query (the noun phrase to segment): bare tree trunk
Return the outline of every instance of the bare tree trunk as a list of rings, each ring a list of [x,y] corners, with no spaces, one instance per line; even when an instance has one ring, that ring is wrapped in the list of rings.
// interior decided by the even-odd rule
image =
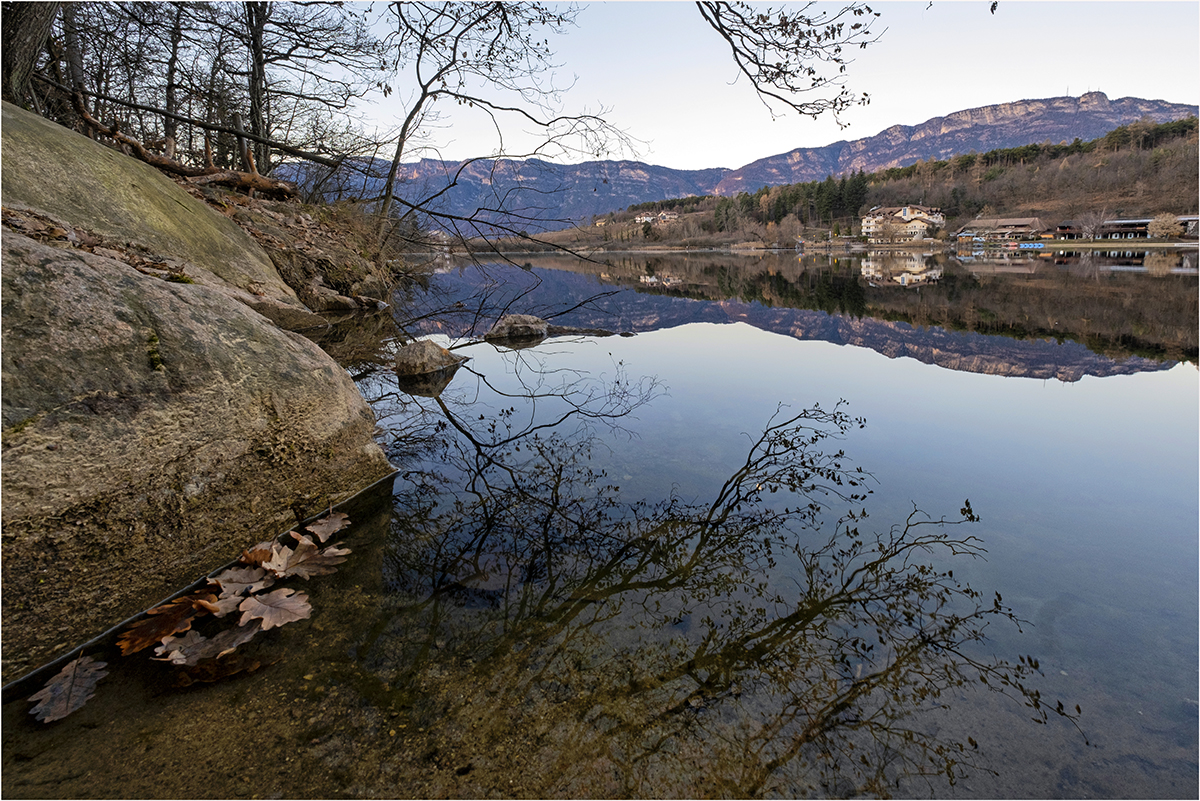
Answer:
[[[21,105],[25,103],[29,93],[29,86],[34,67],[48,38],[54,21],[60,9],[60,3],[20,2],[4,2],[2,10],[2,25],[0,29],[0,70],[2,74],[2,99]]]
[[[406,117],[399,133],[395,152],[385,181],[383,196],[380,208],[377,235],[380,257],[388,234],[389,218],[393,201],[398,172],[411,133],[423,113],[430,96],[427,84],[422,89],[421,94]]]
[[[72,2],[62,3],[63,30],[68,83],[72,90],[82,88],[84,84],[84,79],[82,53],[76,20],[77,3]]]
[[[179,52],[182,36],[182,26],[183,4],[177,4],[171,30],[170,41],[170,53],[167,65],[165,95],[165,109],[172,114],[179,114],[177,95],[177,79]],[[172,117],[164,117],[164,137],[170,143],[174,143],[177,135],[177,123]]]
[[[218,38],[210,67],[205,98],[205,123],[214,124],[219,120],[224,122],[227,116],[227,104],[223,91],[218,89],[218,76],[224,67],[223,56],[226,41],[222,33]],[[225,143],[228,138],[217,135],[215,144],[216,152],[214,160],[211,151],[212,144],[206,132],[205,137],[206,159],[211,163],[227,166],[225,155]]]
[[[269,2],[245,2],[244,6],[250,55],[250,65],[248,85],[250,131],[261,137],[267,137],[267,85],[265,63],[264,34],[266,22],[270,13]],[[269,154],[269,148],[261,143],[255,143],[253,147],[257,162],[262,165],[262,172],[270,172]]]
[[[245,138],[237,136],[237,145],[242,168],[248,172],[256,172],[254,158],[251,150]],[[231,126],[240,134],[243,130],[243,123],[241,114],[237,112],[233,112],[231,116]]]

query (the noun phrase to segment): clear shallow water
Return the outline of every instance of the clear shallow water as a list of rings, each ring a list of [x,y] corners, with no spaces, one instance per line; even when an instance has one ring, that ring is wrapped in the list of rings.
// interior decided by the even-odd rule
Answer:
[[[611,375],[617,362],[632,375],[656,375],[665,393],[621,422],[637,436],[618,440],[600,462],[625,491],[639,497],[709,498],[781,403],[796,411],[817,402],[829,408],[842,398],[869,423],[842,443],[850,457],[879,480],[867,505],[876,527],[901,521],[916,505],[936,515],[953,513],[966,497],[983,519],[971,528],[985,543],[988,558],[955,567],[976,586],[1001,591],[1027,622],[1023,635],[999,625],[989,631],[994,652],[1037,654],[1046,692],[1086,708],[1081,721],[1094,747],[1084,746],[1073,731],[1036,726],[992,699],[960,699],[951,720],[985,731],[1001,777],[980,776],[941,792],[955,796],[1189,795],[1195,787],[1197,519],[1197,377],[1195,365],[1183,363],[1165,370],[1066,382],[959,372],[830,342],[804,342],[744,325],[698,323],[632,337],[549,342],[522,359],[544,362],[548,370],[574,368],[596,376]],[[511,372],[489,345],[463,349],[474,357],[472,368],[489,376]],[[474,376],[458,377],[454,386],[472,388]]]
[[[691,323],[631,337],[557,339],[517,352],[480,344],[459,351],[472,357],[437,400],[403,393],[387,373],[377,372],[360,383],[375,405],[401,474],[393,498],[355,512],[349,537],[356,553],[335,577],[311,582],[314,619],[281,630],[261,647],[285,658],[269,668],[228,684],[169,693],[146,667],[116,674],[88,707],[57,726],[34,731],[12,703],[5,708],[5,795],[576,796],[852,793],[867,769],[821,774],[822,754],[809,752],[764,771],[796,731],[779,713],[802,708],[823,656],[836,674],[836,654],[783,636],[750,661],[729,650],[763,605],[778,620],[791,607],[762,601],[774,593],[796,598],[798,560],[777,548],[774,567],[757,547],[705,544],[702,564],[682,570],[683,550],[638,562],[622,556],[633,517],[657,523],[652,507],[673,494],[682,506],[708,507],[783,403],[793,412],[843,399],[867,424],[813,450],[837,451],[875,476],[861,529],[885,532],[914,508],[952,517],[967,497],[982,520],[962,531],[982,538],[987,560],[933,558],[991,598],[994,590],[1031,625],[1022,633],[998,620],[968,653],[1038,657],[1042,695],[1084,709],[1079,721],[1092,745],[1061,718],[1035,725],[1022,706],[985,692],[948,691],[945,710],[917,718],[918,732],[978,743],[985,767],[951,787],[943,779],[903,784],[892,793],[962,797],[1196,797],[1197,377],[1194,365],[1066,383],[954,371],[861,348],[772,334],[741,323]],[[709,643],[707,617],[724,629],[723,639],[707,645],[724,677],[704,690],[677,670]],[[585,411],[631,412],[614,420],[577,415],[499,448],[488,445],[570,413],[564,393]],[[887,749],[870,751],[869,762],[896,757]]]

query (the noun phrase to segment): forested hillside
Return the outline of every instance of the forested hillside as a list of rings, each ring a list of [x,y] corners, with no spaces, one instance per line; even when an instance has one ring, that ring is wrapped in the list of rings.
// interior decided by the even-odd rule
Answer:
[[[949,160],[918,163],[908,167],[884,171],[873,176],[868,194],[868,206],[918,202],[942,208],[950,228],[985,211],[1004,216],[1039,216],[1048,224],[1089,211],[1104,211],[1113,216],[1150,216],[1157,212],[1186,213],[1197,211],[1198,179],[1197,117],[1161,124],[1141,122],[1119,127],[1100,139],[1066,145],[1036,144],[984,153],[961,155]]]
[[[1103,92],[1089,92],[1081,96],[1023,100],[962,110],[913,126],[895,125],[875,135],[852,141],[835,142],[820,148],[801,148],[759,160],[726,174],[712,193],[728,196],[762,187],[821,180],[828,173],[837,176],[863,170],[867,173],[970,153],[1018,147],[1031,143],[1066,143],[1078,138],[1086,141],[1104,136],[1115,128],[1142,120],[1165,122],[1196,116],[1200,110],[1193,106],[1129,97],[1110,100]]]
[[[769,187],[727,198],[713,196],[682,198],[639,204],[600,219],[610,224],[590,234],[590,239],[647,240],[700,246],[721,241],[757,240],[787,242],[813,228],[844,236],[858,231],[862,214],[876,206],[896,206],[914,203],[942,208],[948,232],[981,214],[1013,217],[1038,216],[1047,226],[1089,211],[1114,216],[1152,216],[1159,212],[1196,213],[1199,181],[1197,117],[1161,124],[1145,120],[1117,128],[1098,139],[1061,144],[1038,144],[960,155],[947,160],[923,162],[868,174],[861,172],[812,182]],[[674,211],[681,217],[673,222],[637,225],[632,222],[640,213]]]

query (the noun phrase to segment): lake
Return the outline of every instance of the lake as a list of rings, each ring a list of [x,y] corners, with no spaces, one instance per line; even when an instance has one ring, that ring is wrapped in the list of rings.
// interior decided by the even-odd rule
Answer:
[[[252,642],[263,668],[221,683],[170,689],[170,673],[147,659],[114,666],[87,707],[51,727],[31,722],[26,701],[4,703],[4,795],[36,797],[538,797],[879,795],[957,797],[1197,797],[1198,398],[1195,252],[1029,259],[876,256],[607,254],[605,264],[523,255],[481,267],[445,260],[423,286],[396,300],[396,319],[407,336],[427,336],[469,358],[446,382],[401,382],[386,366],[393,340],[353,326],[325,340],[374,406],[397,477],[348,505],[350,555],[336,574],[305,581],[314,616]],[[536,313],[571,331],[526,347],[477,341],[501,313]]]

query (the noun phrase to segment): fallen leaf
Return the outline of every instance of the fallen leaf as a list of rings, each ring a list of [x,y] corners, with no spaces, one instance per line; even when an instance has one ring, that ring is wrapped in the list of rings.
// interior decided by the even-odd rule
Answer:
[[[279,545],[272,560],[263,563],[262,567],[280,578],[299,576],[306,579],[316,575],[323,575],[337,572],[335,565],[342,563],[351,551],[347,548],[328,547],[321,551],[313,541],[302,535],[297,535],[298,543],[294,549]]]
[[[246,568],[230,568],[211,578],[210,582],[218,584],[221,588],[223,594],[241,595],[257,592],[270,586],[274,583],[275,579],[261,567],[248,567]]]
[[[339,513],[332,513],[308,526],[305,526],[306,530],[314,534],[321,543],[325,543],[330,536],[346,527],[350,522],[349,518],[346,514],[338,512]]]
[[[244,596],[231,594],[223,594],[216,602],[213,612],[214,616],[221,618],[225,617],[229,613],[236,612]]]
[[[225,656],[241,645],[249,641],[263,629],[257,621],[252,621],[251,623],[234,628],[225,630],[212,637],[210,641],[212,649],[217,651],[216,657],[220,658]]]
[[[239,607],[243,614],[239,622],[243,626],[255,619],[261,619],[263,631],[310,617],[312,609],[305,592],[284,588],[262,595],[251,596],[243,600]]]
[[[155,652],[160,655],[153,658],[159,661],[168,661],[175,665],[192,666],[206,659],[219,659],[234,651],[237,647],[247,642],[262,630],[260,624],[253,620],[250,624],[222,631],[210,638],[206,638],[195,631],[189,631],[184,637],[172,637],[165,639]]]
[[[221,611],[221,606],[216,602],[220,599],[211,594],[209,598],[199,598],[193,599],[193,604],[197,607],[197,611],[202,611],[215,614],[218,616],[225,614]]]
[[[151,658],[157,661],[170,661],[174,664],[186,665],[193,664],[195,660],[189,660],[188,651],[199,648],[201,644],[207,642],[207,639],[193,629],[181,636],[170,636],[163,639],[154,652],[159,655]]]
[[[258,543],[249,550],[243,550],[240,560],[245,563],[253,565],[261,565],[262,563],[271,559],[276,543],[269,541]]]
[[[249,567],[245,568],[230,568],[215,576],[208,579],[209,585],[215,585],[220,591],[220,595],[210,610],[218,618],[236,610],[246,594],[264,589],[274,583],[274,578],[260,567]]]
[[[262,563],[263,568],[279,578],[285,577],[290,566],[301,563],[308,557],[316,554],[317,550],[315,543],[302,535],[292,533],[299,540],[295,549],[280,545],[276,545],[273,550],[272,558]]]
[[[82,656],[69,663],[40,690],[28,699],[41,702],[29,711],[41,722],[50,722],[61,719],[83,706],[93,696],[96,683],[107,674],[105,662],[99,662],[89,656]]]
[[[218,594],[205,590],[201,590],[146,612],[148,617],[131,624],[117,640],[124,656],[134,653],[152,645],[178,632],[186,631],[191,628],[193,618],[200,614],[210,612]]]

